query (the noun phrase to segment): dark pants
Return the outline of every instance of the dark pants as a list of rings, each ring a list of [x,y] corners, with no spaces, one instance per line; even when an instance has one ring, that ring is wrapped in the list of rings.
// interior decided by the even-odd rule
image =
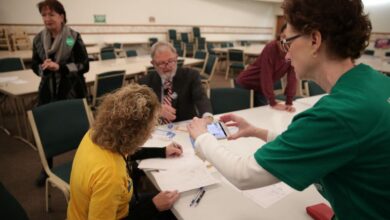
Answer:
[[[152,193],[154,194],[143,194],[139,195],[138,202],[134,195],[132,198],[129,204],[129,215],[125,218],[121,220],[141,220],[139,219],[146,220],[177,220],[176,218],[170,210],[154,213],[156,214],[150,214],[156,211],[148,209],[148,206],[145,206],[146,203],[149,203],[156,194],[157,193]]]
[[[267,105],[268,105],[268,101],[264,95],[259,91],[254,91],[254,101],[253,99],[254,107],[262,106]],[[245,88],[239,84],[238,84],[236,80],[234,80],[235,87],[238,88],[245,89],[247,88]]]

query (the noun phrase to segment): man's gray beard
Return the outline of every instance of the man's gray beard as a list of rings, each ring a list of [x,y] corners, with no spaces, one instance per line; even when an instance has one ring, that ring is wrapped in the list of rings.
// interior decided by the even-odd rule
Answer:
[[[176,73],[177,67],[173,70],[172,71],[172,72],[168,74],[160,73],[158,70],[157,72],[163,81],[168,80],[170,80],[174,77]]]

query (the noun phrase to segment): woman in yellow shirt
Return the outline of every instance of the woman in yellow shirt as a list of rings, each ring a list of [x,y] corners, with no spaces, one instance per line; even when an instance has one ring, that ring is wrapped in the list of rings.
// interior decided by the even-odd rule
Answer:
[[[127,156],[134,154],[145,142],[150,135],[157,121],[159,109],[159,102],[153,91],[144,86],[130,85],[106,96],[97,111],[96,119],[92,127],[86,134],[81,142],[74,159],[70,182],[70,200],[67,213],[68,220],[81,219],[102,219],[106,220],[113,219],[152,219],[164,211],[170,209],[179,196],[178,191],[170,191],[161,192],[153,198],[129,207],[130,202],[133,196],[133,189],[132,182],[128,174],[129,169],[126,160]]]

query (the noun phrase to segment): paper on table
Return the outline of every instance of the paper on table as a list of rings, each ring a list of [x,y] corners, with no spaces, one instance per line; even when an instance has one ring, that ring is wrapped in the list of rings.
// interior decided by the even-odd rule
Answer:
[[[168,158],[154,158],[141,160],[138,166],[138,168],[143,169],[157,169],[162,170],[175,169],[192,166],[192,164],[197,165],[204,163],[192,152],[188,152],[184,151],[182,155],[180,157]]]
[[[285,197],[293,191],[293,189],[281,181],[280,183],[275,184],[268,186],[256,189],[248,190],[244,190],[242,191],[245,196],[251,199],[258,204],[264,208],[267,208]]]
[[[18,79],[20,80],[11,81],[12,84],[26,84],[29,82],[24,80]]]
[[[14,81],[18,79],[18,77],[16,76],[13,76],[9,77],[0,77],[0,83],[4,83]]]
[[[181,169],[176,169],[164,171],[153,173],[155,179],[159,186],[161,190],[165,191],[166,190],[178,190],[179,192],[183,192],[214,184],[218,182],[208,171],[204,164],[194,166],[189,166],[185,168]]]

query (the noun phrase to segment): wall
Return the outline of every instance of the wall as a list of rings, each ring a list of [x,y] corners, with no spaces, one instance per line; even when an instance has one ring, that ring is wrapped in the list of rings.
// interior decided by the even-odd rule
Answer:
[[[260,40],[273,39],[273,27],[275,23],[274,3],[249,1],[227,0],[127,0],[62,0],[67,13],[68,23],[83,34],[83,38],[87,41],[99,41],[121,39],[127,39],[131,41],[144,41],[151,35],[165,40],[166,29],[174,28],[181,32],[190,32],[192,26],[200,26],[203,34],[208,40],[235,40],[239,39]],[[20,24],[16,27],[28,28],[28,34],[35,35],[42,27],[42,21],[35,5],[40,1],[12,0],[0,0],[0,24]],[[93,14],[106,14],[107,25],[93,25]],[[155,17],[155,23],[149,23],[149,16]]]

